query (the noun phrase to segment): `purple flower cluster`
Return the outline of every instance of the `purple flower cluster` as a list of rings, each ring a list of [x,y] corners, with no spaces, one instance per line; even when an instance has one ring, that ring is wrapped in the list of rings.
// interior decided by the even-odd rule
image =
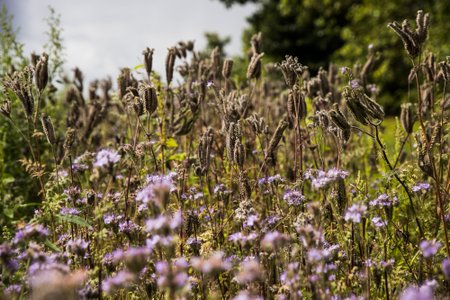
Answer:
[[[334,168],[332,168],[326,172],[322,170],[314,170],[310,169],[306,171],[304,175],[305,179],[307,179],[311,180],[311,182],[312,186],[316,189],[322,189],[327,187],[331,184],[335,182],[340,178],[341,179],[345,179],[349,174],[348,172]]]
[[[418,192],[425,191],[425,192],[430,189],[430,184],[428,183],[417,183],[419,184],[415,185],[410,189],[414,192]]]
[[[161,195],[172,192],[176,190],[176,186],[174,180],[176,173],[170,173],[166,175],[151,175],[147,177],[147,185],[137,193],[136,198],[137,201],[141,202],[144,206],[151,202],[159,206],[163,205]]]
[[[439,249],[442,245],[441,243],[435,240],[422,240],[419,246],[421,251],[422,251],[422,255],[426,258],[429,258],[435,255]]]
[[[283,195],[283,200],[286,201],[289,206],[298,206],[303,202],[305,198],[300,191],[287,189],[289,190],[286,190],[284,196]]]
[[[97,153],[96,157],[96,161],[94,162],[94,166],[99,167],[103,167],[112,165],[120,161],[121,157],[116,151],[109,149],[102,149]]]
[[[347,221],[351,221],[355,223],[360,223],[362,218],[365,217],[365,216],[367,212],[367,206],[364,204],[360,203],[358,204],[354,204],[350,207],[348,209],[346,213],[345,214],[344,219]]]
[[[369,205],[373,207],[380,207],[378,208],[389,207],[394,206],[398,204],[398,198],[394,196],[395,197],[389,197],[387,194],[383,193],[373,200],[369,202]]]

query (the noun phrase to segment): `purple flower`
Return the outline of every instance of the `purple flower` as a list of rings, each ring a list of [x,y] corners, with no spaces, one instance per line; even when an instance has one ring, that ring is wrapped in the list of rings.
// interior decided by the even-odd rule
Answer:
[[[425,283],[425,284],[419,287],[415,286],[411,286],[405,289],[401,294],[399,299],[402,300],[434,300],[433,293],[433,286],[430,285]]]
[[[385,227],[387,224],[387,222],[383,220],[379,217],[373,217],[372,220],[372,224],[376,227]]]
[[[442,270],[444,274],[447,279],[450,279],[450,260],[447,258],[445,258],[442,263]]]
[[[298,206],[303,202],[305,198],[300,191],[294,190],[286,190],[286,191],[283,197],[283,200],[285,200],[289,206]]]
[[[79,215],[80,213],[80,212],[77,208],[69,207],[63,207],[62,209],[61,207],[60,214],[63,215],[67,216],[70,215]]]
[[[128,221],[124,221],[119,223],[119,232],[124,233],[134,233],[140,230],[140,229],[139,225],[136,224],[130,220]]]
[[[225,271],[230,270],[231,266],[230,262],[226,259],[224,259],[224,253],[220,251],[216,251],[209,257],[207,259],[203,258],[195,257],[191,259],[191,263],[193,268],[198,270],[203,273],[208,274],[214,273],[215,274]]]
[[[253,258],[248,258],[241,264],[240,268],[240,272],[236,275],[235,280],[240,284],[250,283],[251,282],[262,278],[262,272],[261,267],[259,261]]]
[[[289,240],[289,236],[285,234],[281,233],[277,231],[272,231],[274,232],[269,232],[265,234],[265,235],[261,241],[261,246],[263,249],[270,250],[275,250],[279,249],[285,245]]]
[[[384,193],[380,195],[375,199],[369,202],[369,205],[375,207],[380,207],[380,208],[393,206],[398,204],[398,200],[397,197],[390,198],[387,194]]]
[[[352,89],[355,89],[359,87],[360,85],[358,80],[354,79],[349,82],[349,83]]]
[[[118,289],[125,288],[129,287],[134,281],[136,277],[133,273],[126,271],[119,271],[115,276],[107,278],[102,284],[102,287],[105,292],[110,294],[116,290]]]
[[[177,173],[170,173],[166,175],[149,175],[147,178],[147,186],[146,186],[138,192],[136,196],[136,200],[145,204],[152,202],[157,205],[162,206],[161,198],[165,197],[159,197],[165,193],[172,192],[176,190],[176,186],[174,182],[174,178]]]
[[[334,168],[332,168],[326,172],[322,170],[315,170],[315,171],[310,169],[306,171],[304,175],[305,179],[310,179],[312,185],[315,189],[319,189],[328,187],[329,185],[333,183],[340,178],[341,179],[345,179],[349,174],[348,172]]]
[[[23,242],[26,240],[30,239],[39,240],[43,240],[49,235],[49,231],[46,228],[39,224],[28,224],[22,229],[16,232],[16,234],[13,240],[13,243],[16,244]]]
[[[147,247],[132,247],[124,251],[120,250],[114,250],[113,257],[114,262],[123,261],[125,265],[128,270],[134,273],[138,273],[146,266],[148,258],[152,251]]]
[[[110,149],[103,149],[98,152],[96,156],[96,161],[94,162],[94,166],[98,167],[102,167],[111,165],[116,163],[120,161],[121,156],[115,151]]]
[[[418,184],[414,186],[410,189],[415,192],[426,191],[431,188],[429,183],[418,183]]]
[[[441,243],[436,241],[437,240],[423,240],[422,242],[421,240],[420,246],[419,246],[422,252],[422,255],[426,258],[428,258],[434,256],[437,252],[441,246]]]
[[[361,204],[354,204],[349,208],[348,209],[344,217],[345,220],[347,221],[351,221],[356,223],[360,223],[361,222],[361,218],[364,217],[367,211],[367,206],[363,204],[359,203]]]
[[[76,255],[83,257],[87,252],[88,246],[89,246],[89,242],[81,239],[77,239],[75,240],[71,240],[66,243],[68,251]]]

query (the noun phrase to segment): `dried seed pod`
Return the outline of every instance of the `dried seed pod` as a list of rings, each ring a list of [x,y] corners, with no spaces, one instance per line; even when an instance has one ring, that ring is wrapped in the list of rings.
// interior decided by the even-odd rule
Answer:
[[[222,73],[222,75],[225,79],[229,79],[232,71],[233,64],[233,60],[231,59],[226,59],[223,64]]]
[[[266,160],[268,160],[272,155],[273,157],[274,152],[280,141],[282,137],[284,132],[288,126],[288,122],[286,122],[283,118],[279,123],[273,135],[272,136],[270,141],[266,149],[265,154]]]
[[[35,82],[39,92],[42,92],[45,88],[48,82],[48,55],[44,52],[40,57],[36,65],[35,72]]]
[[[152,73],[153,59],[154,49],[150,49],[148,46],[143,52],[144,60],[144,64],[147,74],[147,75],[150,79],[151,71]]]
[[[66,131],[65,136],[63,147],[66,152],[70,151],[70,150],[72,147],[76,137],[76,130],[72,128],[69,127]]]
[[[12,77],[8,76],[5,78],[3,83],[5,87],[15,93],[23,105],[25,114],[27,118],[31,118],[33,114],[34,108],[34,100],[32,92],[32,67],[26,66],[23,71],[19,72],[15,72]]]
[[[43,130],[48,141],[52,146],[56,145],[56,138],[53,125],[51,120],[49,116],[45,115],[42,115],[41,120]]]
[[[229,160],[229,161],[233,161],[234,155],[234,148],[236,140],[236,136],[234,133],[236,129],[236,123],[232,122],[231,122],[226,133],[226,144],[227,156]]]
[[[337,127],[343,131],[348,131],[352,128],[351,127],[346,118],[339,109],[338,105],[334,103],[333,108],[333,109],[329,111],[329,115],[331,119],[331,120]]]
[[[305,98],[306,97],[303,91],[301,91],[296,85],[294,88],[290,90],[288,97],[288,115],[291,120],[295,120],[297,116],[299,120],[303,120],[306,116],[307,114],[307,110]]]
[[[167,54],[165,63],[166,77],[167,85],[171,85],[170,84],[173,78],[174,68],[176,57],[176,48],[173,47],[168,49],[168,54]]]
[[[407,51],[408,55],[414,58],[419,54],[420,49],[411,33],[405,30],[405,26],[401,26],[397,22],[393,22],[388,24],[388,27],[392,29],[399,36],[402,41],[404,45],[405,50]]]
[[[198,174],[202,175],[209,169],[211,154],[213,139],[213,133],[211,128],[208,128],[206,132],[204,132],[204,133],[200,139],[200,141],[198,147],[198,157],[200,165],[199,167]]]
[[[157,101],[157,95],[156,88],[152,87],[149,85],[145,84],[141,84],[139,88],[139,92],[141,100],[143,103],[144,111],[151,115],[155,110],[156,110],[158,102]]]
[[[213,74],[217,74],[218,71],[220,67],[220,52],[219,47],[216,47],[212,50],[210,58],[211,64],[211,69],[213,73]]]
[[[337,184],[337,193],[336,198],[338,206],[339,211],[341,215],[345,212],[347,205],[347,198],[345,182],[341,177],[338,177]]]
[[[275,65],[280,69],[281,69],[285,82],[288,87],[292,89],[297,81],[297,77],[302,75],[306,68],[299,63],[297,57],[293,57],[288,55],[286,55],[285,60],[282,61],[281,64]]]
[[[11,110],[11,102],[8,100],[5,101],[4,100],[0,107],[0,113],[4,115],[5,117],[10,118]]]
[[[406,103],[401,105],[401,111],[400,118],[401,124],[405,132],[409,134],[412,133],[414,124],[414,115],[411,103]]]
[[[448,82],[450,81],[450,57],[448,57],[447,56],[446,61],[439,62],[440,69],[439,76],[440,77],[445,81]]]
[[[234,146],[234,162],[238,165],[240,169],[242,169],[244,164],[245,158],[245,152],[244,147],[241,142],[240,139],[237,139]]]
[[[255,78],[259,78],[261,73],[261,59],[264,55],[264,53],[260,53],[262,54],[253,55],[249,64],[247,71],[247,78],[250,79]]]
[[[252,55],[256,55],[260,53],[261,53],[261,40],[262,36],[261,32],[258,33],[253,35],[250,42],[251,42],[251,45]]]
[[[249,199],[251,195],[251,188],[248,177],[245,171],[241,171],[239,175],[239,192],[242,199]]]
[[[121,71],[121,72],[117,79],[118,89],[118,93],[119,99],[123,99],[127,92],[127,88],[130,86],[131,80],[131,73],[130,69],[126,68],[122,68]]]
[[[417,27],[415,32],[416,34],[416,38],[420,44],[424,43],[426,39],[428,34],[429,22],[429,15],[428,13],[424,14],[422,10],[418,10],[420,11],[417,11],[416,21],[416,25]]]

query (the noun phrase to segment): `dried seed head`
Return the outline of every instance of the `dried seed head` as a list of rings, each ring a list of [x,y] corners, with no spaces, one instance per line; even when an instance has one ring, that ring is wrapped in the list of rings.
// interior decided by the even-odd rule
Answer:
[[[401,124],[405,132],[409,134],[412,133],[414,122],[414,116],[413,112],[412,105],[411,103],[406,103],[401,105],[401,111],[400,118]]]
[[[121,72],[117,79],[118,87],[118,93],[119,99],[123,99],[127,92],[127,88],[131,85],[131,72],[129,68],[123,68],[122,67]]]
[[[415,31],[417,39],[419,43],[419,44],[423,44],[427,38],[429,25],[429,15],[428,13],[424,14],[422,10],[418,10],[420,11],[417,11],[416,22],[416,31]]]
[[[245,171],[241,171],[239,175],[239,192],[242,199],[249,199],[251,195],[251,188],[248,177]]]
[[[393,22],[388,24],[388,27],[392,29],[399,36],[402,41],[404,45],[405,50],[407,51],[408,55],[414,58],[418,55],[420,50],[413,37],[411,33],[407,30],[406,31],[407,26],[400,26],[397,22]]]
[[[66,131],[65,136],[63,147],[65,150],[66,151],[70,151],[70,150],[72,147],[76,137],[76,130],[72,128],[69,127]]]
[[[165,67],[166,73],[166,77],[167,85],[171,85],[170,84],[173,78],[174,68],[176,57],[176,48],[174,47],[168,49],[168,53],[166,57]]]
[[[232,71],[233,64],[233,60],[231,59],[226,59],[223,64],[222,73],[222,74],[225,79],[229,79]]]
[[[148,46],[143,52],[144,60],[144,64],[147,74],[148,77],[150,77],[152,70],[153,63],[153,59],[154,49],[150,49]]]
[[[283,118],[279,123],[273,135],[272,136],[270,141],[265,152],[265,154],[266,160],[270,159],[273,155],[276,148],[281,140],[282,137],[285,130],[288,126],[289,124]]]
[[[10,118],[11,110],[11,102],[8,100],[5,101],[4,100],[0,107],[0,113],[4,115],[5,117]]]
[[[352,87],[346,86],[343,91],[343,95],[349,108],[356,120],[365,125],[371,124],[374,119],[380,122],[384,119],[384,112],[381,106],[369,97],[365,95],[361,87]]]
[[[41,120],[43,130],[48,141],[52,146],[56,145],[56,139],[53,125],[51,120],[49,116],[45,115],[42,115]]]
[[[239,138],[238,140],[236,140],[234,148],[234,161],[239,167],[241,169],[243,168],[245,157],[245,152],[244,147],[241,142]]]
[[[307,109],[306,105],[305,96],[304,92],[299,89],[297,85],[294,88],[290,90],[288,97],[288,115],[290,120],[292,121],[298,118],[298,120],[302,120],[306,117],[307,113]]]
[[[146,84],[141,84],[139,88],[139,92],[142,103],[143,101],[144,111],[151,115],[155,110],[156,110],[158,102],[157,101],[157,95],[156,88]]]
[[[35,82],[39,92],[42,92],[45,88],[48,82],[48,55],[44,52],[40,57],[36,65],[35,74]]]
[[[331,120],[337,127],[343,131],[350,131],[351,126],[349,124],[346,118],[339,109],[338,105],[337,104],[333,104],[333,109],[329,111],[329,115],[331,119]]]
[[[219,47],[216,47],[212,50],[210,58],[211,64],[211,69],[214,75],[215,74],[218,72],[220,65],[220,51]]]
[[[261,59],[264,55],[264,53],[260,53],[262,54],[253,55],[249,64],[247,71],[247,78],[250,79],[255,78],[259,78],[261,73]]]
[[[258,33],[253,35],[251,39],[251,44],[252,54],[253,56],[261,53],[261,40],[262,36],[261,32]]]
[[[32,92],[32,67],[26,66],[23,71],[19,72],[15,72],[11,77],[9,76],[6,77],[3,82],[5,87],[15,93],[23,105],[25,114],[27,118],[31,118],[33,114],[34,106],[34,100]]]
[[[440,68],[439,77],[441,77],[444,81],[449,82],[450,80],[450,57],[447,57],[446,60],[439,63]]]
[[[297,81],[297,77],[301,76],[303,73],[307,68],[303,66],[298,62],[298,58],[287,55],[286,54],[285,60],[275,66],[281,69],[285,82],[288,87],[292,89]]]

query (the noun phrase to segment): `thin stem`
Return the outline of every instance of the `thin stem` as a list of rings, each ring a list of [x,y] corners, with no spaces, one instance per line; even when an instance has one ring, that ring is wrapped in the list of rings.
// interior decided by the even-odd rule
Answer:
[[[408,187],[404,181],[400,179],[395,169],[390,162],[388,158],[385,150],[385,146],[382,143],[379,137],[379,131],[378,126],[373,126],[375,127],[376,139],[375,139],[380,147],[380,148],[382,152],[383,158],[386,163],[396,179],[398,181],[405,191],[408,197],[410,204],[411,209],[415,219],[421,238],[424,238],[424,233],[417,217],[416,211],[414,206],[411,194]]]

